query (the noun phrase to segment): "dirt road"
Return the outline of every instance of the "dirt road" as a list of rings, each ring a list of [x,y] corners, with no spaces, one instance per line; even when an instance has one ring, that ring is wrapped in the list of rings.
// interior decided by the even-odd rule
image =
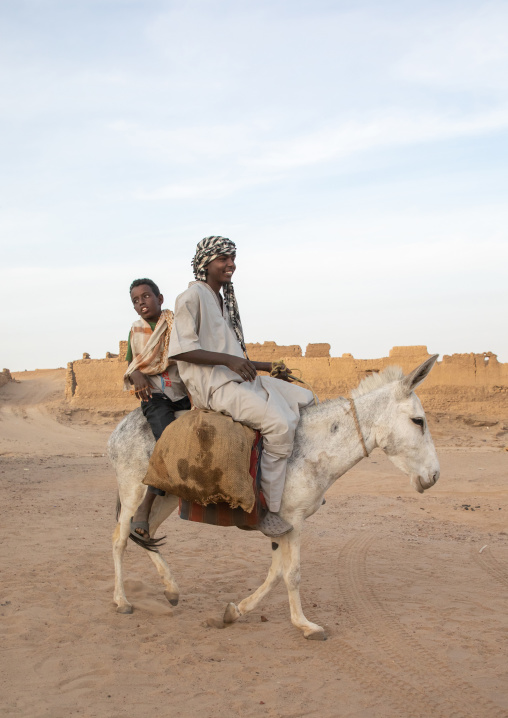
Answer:
[[[221,617],[226,603],[246,596],[263,581],[270,561],[270,543],[259,534],[190,524],[172,516],[164,526],[169,540],[163,549],[181,586],[181,603],[174,609],[166,602],[158,576],[143,551],[131,544],[126,559],[127,593],[135,608],[133,615],[117,615],[112,601],[113,579],[110,539],[114,526],[115,478],[104,454],[107,437],[116,422],[114,415],[73,412],[62,402],[64,370],[16,374],[20,382],[0,388],[0,489],[2,500],[2,579],[0,588],[2,716],[32,718],[146,718],[150,716],[222,718],[244,717],[397,718],[506,718],[508,714],[508,462],[503,426],[476,426],[450,416],[429,417],[441,462],[441,480],[424,496],[415,493],[404,478],[378,450],[339,481],[327,495],[327,503],[307,523],[302,552],[302,599],[307,617],[325,627],[330,639],[324,643],[307,642],[290,624],[287,596],[282,585],[252,614],[224,631],[205,626],[207,617]]]

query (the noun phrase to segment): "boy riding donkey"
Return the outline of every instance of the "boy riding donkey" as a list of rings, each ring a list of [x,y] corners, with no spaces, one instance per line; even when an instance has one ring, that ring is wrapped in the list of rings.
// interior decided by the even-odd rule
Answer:
[[[196,407],[223,413],[261,433],[263,437],[263,450],[261,460],[261,487],[268,506],[268,512],[257,527],[267,536],[278,537],[290,532],[293,527],[279,515],[288,459],[292,452],[295,432],[300,418],[300,410],[313,402],[312,391],[271,377],[257,375],[257,371],[272,371],[271,362],[252,362],[247,358],[242,327],[231,278],[235,270],[236,246],[230,239],[213,235],[199,242],[192,264],[195,280],[176,300],[174,320],[169,343],[169,357],[177,360],[179,372]],[[288,377],[283,371],[281,378]]]
[[[129,365],[124,377],[125,388],[131,390],[141,402],[141,408],[150,425],[157,442],[164,430],[175,418],[175,411],[190,409],[191,405],[184,386],[180,378],[176,363],[168,359],[168,347],[174,313],[167,309],[161,309],[164,299],[157,286],[150,278],[135,279],[130,286],[131,301],[136,312],[141,318],[133,323],[130,331],[126,358]],[[155,487],[149,486],[144,498],[131,521],[131,535],[135,541],[150,541],[148,520],[151,508],[157,494],[164,496],[165,492]]]

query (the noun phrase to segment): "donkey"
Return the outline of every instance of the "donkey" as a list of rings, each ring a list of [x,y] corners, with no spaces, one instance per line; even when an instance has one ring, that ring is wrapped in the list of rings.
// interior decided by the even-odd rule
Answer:
[[[303,522],[320,508],[325,493],[335,481],[376,447],[382,448],[394,464],[409,476],[413,486],[419,494],[434,485],[439,477],[439,462],[420,401],[413,391],[426,378],[439,355],[433,355],[406,376],[399,367],[389,367],[381,373],[366,377],[353,392],[350,400],[341,397],[304,410],[297,430],[293,454],[289,460],[281,510],[281,515],[295,527],[290,533],[272,542],[272,562],[266,580],[256,591],[237,604],[228,603],[223,619],[224,624],[230,624],[254,609],[283,576],[288,591],[292,623],[309,639],[325,641],[326,635],[322,627],[307,620],[302,609],[299,590],[300,578],[300,547]],[[108,452],[117,474],[121,507],[118,522],[113,535],[113,553],[115,568],[114,600],[120,613],[132,613],[133,609],[126,597],[123,584],[122,559],[130,531],[130,520],[143,497],[146,488],[142,483],[154,445],[152,433],[141,411],[137,409],[128,415],[113,432],[108,443]],[[162,578],[167,599],[173,606],[178,604],[179,589],[169,567],[158,551],[147,552]],[[178,496],[156,497],[150,516],[150,535],[154,536],[157,529],[178,505]]]

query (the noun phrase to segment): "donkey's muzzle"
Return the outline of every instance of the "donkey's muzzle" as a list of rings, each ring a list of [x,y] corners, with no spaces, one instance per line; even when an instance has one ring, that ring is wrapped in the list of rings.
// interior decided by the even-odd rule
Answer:
[[[438,480],[440,475],[440,471],[436,470],[433,474],[429,474],[426,478],[420,475],[415,475],[411,478],[411,482],[413,487],[418,493],[422,493],[426,490],[432,487]]]
[[[440,470],[438,468],[433,474],[429,474],[426,480],[421,477],[418,477],[421,486],[423,490],[428,489],[435,485],[435,484],[439,478],[440,474]]]

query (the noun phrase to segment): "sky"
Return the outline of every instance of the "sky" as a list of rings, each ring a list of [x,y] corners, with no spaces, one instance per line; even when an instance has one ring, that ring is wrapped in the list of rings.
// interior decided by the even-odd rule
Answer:
[[[247,342],[275,341],[280,344],[330,343],[332,357],[350,353],[361,359],[386,356],[393,346],[424,344],[431,353],[446,354],[492,351],[508,363],[507,301],[508,233],[508,2],[469,0],[354,0],[0,0],[0,276],[7,303],[1,311],[0,366],[15,370],[60,367],[88,352],[94,359],[115,351],[136,318],[128,292],[132,279],[150,276],[160,287],[168,308],[193,278],[190,265],[198,240],[213,233],[228,237],[238,245],[234,283]]]

